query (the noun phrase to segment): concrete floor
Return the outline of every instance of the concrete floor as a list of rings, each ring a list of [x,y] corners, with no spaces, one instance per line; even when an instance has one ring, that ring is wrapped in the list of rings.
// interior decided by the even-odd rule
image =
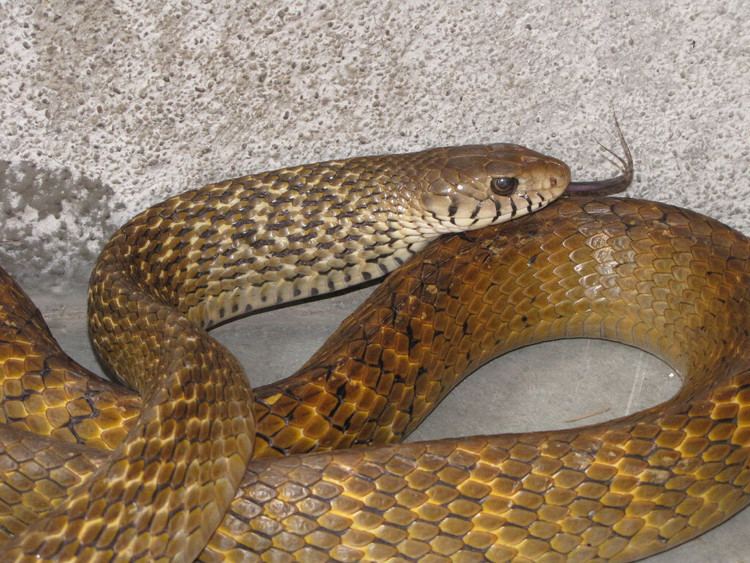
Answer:
[[[665,400],[677,391],[679,380],[664,363],[650,355],[629,347],[595,340],[556,341],[533,346],[511,353],[479,370],[452,393],[409,439],[424,440],[463,435],[549,429],[592,423],[627,414]],[[242,360],[252,384],[257,386],[290,374],[304,362],[335,328],[372,290],[365,289],[334,298],[264,313],[220,327],[212,333]],[[85,317],[85,285],[75,284],[56,289],[27,287],[27,291],[42,311],[53,332],[67,352],[86,367],[100,373],[86,334]],[[746,510],[718,528],[679,548],[649,559],[649,563],[750,562],[750,510]]]

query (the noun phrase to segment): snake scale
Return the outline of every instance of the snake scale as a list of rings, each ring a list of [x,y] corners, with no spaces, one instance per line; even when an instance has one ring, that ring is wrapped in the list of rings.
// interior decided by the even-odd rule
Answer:
[[[89,300],[91,337],[103,364],[129,388],[97,379],[62,353],[33,304],[9,276],[0,270],[0,376],[2,380],[0,443],[0,528],[7,558],[38,560],[307,560],[544,561],[633,560],[680,544],[728,518],[747,504],[750,490],[750,373],[747,359],[750,243],[743,235],[696,213],[652,202],[579,195],[551,203],[569,187],[570,173],[563,163],[511,144],[431,150],[413,154],[352,159],[291,168],[211,185],[159,203],[124,226],[105,247],[92,276]],[[388,446],[406,436],[469,373],[500,354],[531,343],[570,337],[604,338],[637,346],[660,356],[684,377],[682,390],[663,405],[620,419],[572,430],[475,437]],[[379,276],[401,265],[294,376],[252,392],[238,363],[205,329],[247,312],[332,291]]]

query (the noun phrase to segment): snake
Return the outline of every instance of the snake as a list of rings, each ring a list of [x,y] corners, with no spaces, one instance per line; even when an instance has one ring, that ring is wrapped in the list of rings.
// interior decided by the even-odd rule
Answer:
[[[147,210],[118,231],[104,249],[92,274],[89,297],[90,331],[97,355],[118,383],[97,378],[63,354],[28,296],[2,271],[0,374],[3,378],[0,437],[0,530],[8,558],[119,560],[491,560],[633,560],[678,545],[727,519],[746,505],[750,491],[750,373],[743,353],[748,339],[748,239],[715,220],[665,204],[605,197],[571,181],[566,164],[513,144],[435,149],[413,154],[358,158],[285,169],[214,184],[170,199]],[[636,346],[660,356],[684,378],[681,390],[666,403],[620,419],[569,430],[471,437],[399,444],[466,375],[505,352],[537,342],[574,337],[603,338]],[[295,374],[252,392],[240,364],[205,331],[237,316],[342,289],[396,269]],[[611,191],[618,181],[596,183],[593,190]]]

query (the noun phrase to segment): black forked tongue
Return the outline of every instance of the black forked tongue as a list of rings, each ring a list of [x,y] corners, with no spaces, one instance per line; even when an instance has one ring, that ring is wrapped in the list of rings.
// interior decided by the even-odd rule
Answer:
[[[613,163],[620,169],[621,173],[615,177],[603,180],[596,181],[574,182],[570,182],[564,194],[568,196],[602,196],[611,195],[624,192],[631,183],[633,178],[634,169],[632,155],[623,134],[616,116],[615,119],[616,131],[622,149],[624,154],[624,158],[620,156],[608,148],[600,144],[600,146],[617,161]]]

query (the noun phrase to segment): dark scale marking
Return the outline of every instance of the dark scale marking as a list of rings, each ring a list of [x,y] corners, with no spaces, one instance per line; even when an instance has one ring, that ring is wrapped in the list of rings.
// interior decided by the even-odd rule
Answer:
[[[408,349],[410,356],[413,351],[415,347],[421,343],[421,340],[416,337],[413,330],[412,324],[410,321],[406,326],[406,333],[408,341]]]
[[[210,218],[212,224],[220,223],[224,223],[226,221],[228,213],[218,213],[218,212]]]
[[[5,393],[5,400],[15,400],[24,401],[32,395],[36,395],[40,394],[36,391],[24,387],[19,395],[12,395],[9,393]],[[16,420],[20,420],[23,418],[19,418]]]
[[[251,256],[249,257],[239,259],[232,264],[232,266],[236,266],[234,267],[245,265],[251,265],[253,264],[257,261],[255,257]]]
[[[236,231],[231,234],[232,240],[238,240],[246,238],[252,238],[258,233],[258,229],[251,229],[247,231]]]
[[[309,232],[304,234],[292,234],[287,237],[287,240],[291,243],[306,243],[312,240],[316,237],[316,232]]]
[[[192,214],[188,214],[188,219],[193,219],[200,218],[212,211],[212,210],[213,209],[208,206],[202,206],[198,208],[198,210],[193,212]]]
[[[272,246],[274,244],[274,240],[272,239],[257,239],[248,244],[254,248],[260,248],[268,246]]]
[[[502,206],[500,202],[500,201],[493,199],[493,205],[494,203],[496,213],[495,217],[496,219],[501,216],[502,216]]]
[[[527,213],[530,214],[533,212],[533,203],[531,199],[526,195],[525,194],[524,198],[527,203]]]
[[[252,201],[256,199],[260,199],[264,200],[270,198],[270,192],[260,188],[256,188],[256,189],[251,191],[247,199],[248,201]]]
[[[271,201],[271,205],[274,206],[280,206],[287,203],[292,203],[295,199],[293,196],[289,195],[287,196],[280,196],[275,199],[276,200]]]
[[[277,222],[278,223],[271,223],[267,224],[267,229],[274,231],[284,229],[289,227],[295,225],[295,221],[291,219],[286,220]]]
[[[270,436],[265,435],[260,433],[256,433],[256,440],[262,440],[269,447],[273,450],[278,452],[284,457],[288,456],[290,452],[286,449],[278,446],[274,443]],[[235,511],[230,511],[231,514],[237,515],[239,519],[245,522],[249,522],[248,519],[239,515]]]
[[[394,254],[395,250],[394,251],[388,252],[384,252],[381,254],[371,258],[368,258],[365,262],[369,264],[378,264],[380,261],[392,256]]]
[[[274,254],[278,257],[285,257],[289,255],[295,256],[299,256],[307,252],[307,248],[286,248]],[[320,246],[322,247],[322,243]]]
[[[285,272],[284,279],[286,281],[291,282],[295,281],[299,279],[303,279],[309,276],[301,272],[296,272],[293,270],[288,270]]]
[[[217,248],[221,245],[219,241],[214,241],[212,242],[208,242],[203,244],[198,248],[203,252],[205,252],[215,248]]]
[[[351,202],[344,200],[336,200],[334,204],[329,205],[329,210],[336,212],[346,209],[351,207]]]
[[[248,218],[242,218],[233,222],[232,225],[234,229],[238,229],[239,227],[243,227],[249,225],[255,225],[256,221],[252,219]],[[252,210],[249,211],[252,212]]]
[[[357,413],[356,409],[355,411],[350,414],[347,418],[341,425],[342,429],[343,427],[343,432],[348,432],[351,427],[353,418]],[[346,530],[342,530],[337,532],[338,535],[343,535]]]
[[[323,185],[317,184],[307,185],[307,193],[313,195],[324,194],[328,191],[328,187]],[[313,203],[317,202],[318,198],[312,200],[308,200]]]
[[[297,266],[305,266],[309,267],[312,266],[319,261],[319,257],[311,257],[313,258],[303,259],[299,259],[296,263]]]

